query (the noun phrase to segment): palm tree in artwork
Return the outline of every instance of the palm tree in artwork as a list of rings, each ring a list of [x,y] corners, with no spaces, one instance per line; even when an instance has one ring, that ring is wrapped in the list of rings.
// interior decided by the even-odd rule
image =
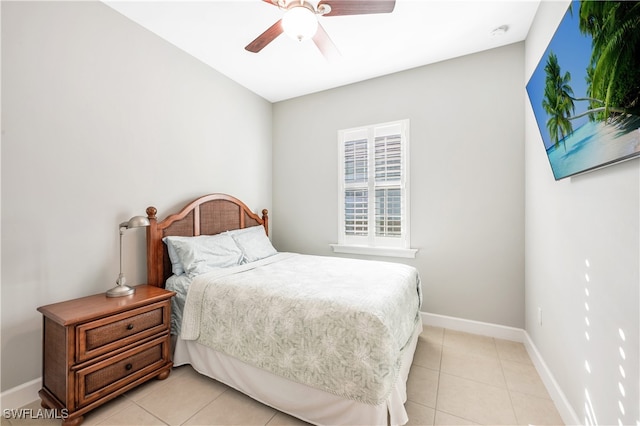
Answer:
[[[592,111],[598,111],[600,119],[608,119],[612,113],[632,113],[637,115],[640,109],[640,2],[634,1],[584,1],[580,2],[579,26],[582,33],[591,35],[593,48],[588,72],[590,97],[599,100],[599,107],[592,103]]]
[[[547,128],[556,148],[562,140],[566,151],[566,146],[564,141],[565,137],[573,132],[573,127],[570,120],[572,115],[575,111],[573,94],[573,90],[569,84],[571,77],[569,72],[562,73],[556,55],[550,51],[545,68],[546,76],[544,94],[542,105],[544,109],[549,116],[547,123]]]

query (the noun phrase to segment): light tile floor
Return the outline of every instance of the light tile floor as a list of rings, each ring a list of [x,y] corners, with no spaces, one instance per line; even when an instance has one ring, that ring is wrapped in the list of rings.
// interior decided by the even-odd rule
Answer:
[[[560,425],[562,421],[523,345],[519,343],[439,328],[425,326],[419,340],[408,382],[408,399],[406,406],[409,416],[409,425],[458,425],[481,424],[526,425]],[[169,378],[163,381],[152,380],[86,415],[83,425],[303,425],[305,423],[259,403],[220,383],[198,374],[189,366],[174,368]],[[22,425],[27,424],[58,425],[59,421],[50,420],[28,421],[2,419],[2,425]],[[39,401],[35,401],[24,408],[39,409]]]

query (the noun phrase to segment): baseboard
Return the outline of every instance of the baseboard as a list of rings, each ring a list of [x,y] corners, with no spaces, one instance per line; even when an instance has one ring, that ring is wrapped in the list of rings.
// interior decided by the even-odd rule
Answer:
[[[438,327],[480,335],[523,343],[550,396],[557,408],[563,420],[566,425],[577,425],[582,424],[553,375],[547,366],[526,330],[517,328],[482,322],[422,312],[423,325]]]
[[[3,411],[6,409],[15,409],[20,408],[38,399],[38,392],[41,387],[41,378],[38,378],[3,392],[0,395],[0,406]]]
[[[441,315],[422,312],[423,324],[438,327],[480,335],[520,342],[524,343],[525,337],[525,331],[522,329],[494,324]]]
[[[583,424],[579,419],[576,413],[569,403],[564,393],[555,379],[530,337],[525,330],[525,341],[523,342],[528,353],[546,388],[559,411],[563,420],[566,425],[579,425]]]

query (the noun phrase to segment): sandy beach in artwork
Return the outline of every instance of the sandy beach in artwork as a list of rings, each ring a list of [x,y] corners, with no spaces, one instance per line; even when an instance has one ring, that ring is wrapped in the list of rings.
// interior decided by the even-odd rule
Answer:
[[[568,176],[587,170],[600,167],[616,161],[627,159],[640,154],[640,117],[635,116],[620,123],[609,124],[602,122],[587,122],[558,144],[558,146],[549,148],[547,152],[556,180]]]

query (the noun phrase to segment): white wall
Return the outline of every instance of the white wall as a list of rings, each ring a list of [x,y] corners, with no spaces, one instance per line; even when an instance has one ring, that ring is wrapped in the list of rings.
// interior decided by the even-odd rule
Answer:
[[[2,11],[2,351],[2,391],[41,376],[41,318],[36,310],[38,306],[104,291],[113,286],[118,273],[118,224],[134,215],[144,214],[147,206],[156,205],[160,219],[197,196],[212,192],[227,192],[239,197],[253,209],[271,208],[271,104],[135,24],[100,2],[1,2]],[[125,273],[132,284],[143,283],[146,277],[144,231],[133,230],[126,235]]]
[[[636,424],[640,419],[639,329],[640,233],[640,163],[637,159],[586,174],[559,181],[554,181],[528,99],[525,98],[526,185],[526,329],[564,392],[581,422],[603,424]],[[528,80],[567,8],[568,2],[542,2],[526,43],[525,76]],[[538,308],[542,309],[542,325],[538,324]],[[620,337],[620,329],[624,332],[625,340]],[[624,368],[625,376],[621,374],[620,367]]]
[[[640,167],[638,159],[556,183],[552,178],[524,87],[566,7],[566,2],[543,2],[525,45],[517,44],[280,103],[269,104],[100,3],[72,2],[0,2],[2,14],[2,379],[2,391],[40,376],[41,325],[36,306],[103,291],[112,286],[118,271],[118,223],[154,204],[162,217],[197,195],[212,191],[236,194],[256,210],[271,209],[274,243],[278,249],[332,255],[328,244],[337,241],[337,129],[404,118],[411,118],[412,242],[420,251],[416,259],[405,261],[418,266],[424,281],[425,311],[527,329],[580,419],[585,419],[586,392],[598,424],[639,422],[639,395]],[[125,272],[132,283],[145,281],[143,231],[127,234]],[[589,302],[590,341],[585,341],[585,301]],[[538,306],[543,310],[543,326],[537,324]]]
[[[338,172],[337,131],[342,129],[406,118],[410,119],[411,187],[411,243],[419,250],[416,259],[403,261],[417,266],[421,274],[425,298],[424,311],[517,327],[524,327],[524,258],[523,93],[524,44],[520,43],[274,104],[273,165],[273,203],[274,243],[279,250],[331,255],[329,244],[337,242],[338,214],[337,176]]]

